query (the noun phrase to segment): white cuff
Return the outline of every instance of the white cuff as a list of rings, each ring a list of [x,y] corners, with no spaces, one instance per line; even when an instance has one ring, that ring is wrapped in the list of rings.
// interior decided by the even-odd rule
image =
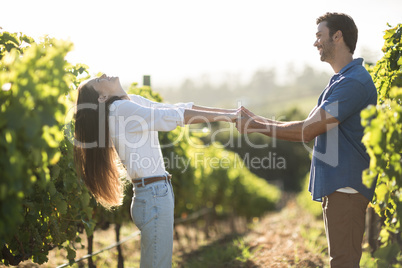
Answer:
[[[181,127],[184,126],[184,114],[185,108],[180,107],[173,109],[177,112],[177,116],[168,115],[164,116],[163,117],[164,120],[169,121],[176,121],[176,124]]]

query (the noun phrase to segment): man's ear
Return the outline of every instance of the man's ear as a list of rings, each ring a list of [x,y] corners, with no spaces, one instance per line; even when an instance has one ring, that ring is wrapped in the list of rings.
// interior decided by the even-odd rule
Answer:
[[[334,34],[332,39],[335,41],[336,41],[340,40],[343,36],[342,32],[341,30],[337,30],[339,31],[335,32],[335,34]]]
[[[105,103],[107,101],[108,97],[109,96],[104,95],[100,95],[102,96],[99,96],[98,101],[100,103]]]

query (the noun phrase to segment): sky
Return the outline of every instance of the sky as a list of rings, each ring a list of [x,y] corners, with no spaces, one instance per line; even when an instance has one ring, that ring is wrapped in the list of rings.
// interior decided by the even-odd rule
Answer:
[[[333,72],[329,65],[320,61],[317,49],[313,45],[317,28],[315,19],[326,12],[342,12],[352,16],[359,30],[359,37],[355,57],[368,56],[380,59],[384,30],[388,29],[387,23],[393,26],[402,22],[402,0],[293,0],[279,0],[275,1],[263,0],[133,0],[129,1],[119,0],[108,1],[76,0],[64,1],[54,0],[20,1],[6,1],[1,4],[0,25],[4,31],[21,32],[35,38],[46,35],[59,39],[68,40],[74,43],[74,50],[68,54],[67,59],[73,63],[83,63],[88,65],[92,74],[100,72],[119,77],[122,84],[137,82],[142,85],[142,75],[151,75],[152,87],[177,87],[187,78],[209,77],[212,81],[218,83],[230,77],[240,80],[247,79],[257,70],[276,68],[282,79],[286,80],[288,66],[292,65],[296,70],[308,65],[320,70]]]

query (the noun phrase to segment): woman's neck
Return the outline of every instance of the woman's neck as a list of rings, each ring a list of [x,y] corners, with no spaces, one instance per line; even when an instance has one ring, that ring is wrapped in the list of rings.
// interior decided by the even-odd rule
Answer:
[[[118,95],[119,98],[127,100],[131,100],[130,99],[127,93],[125,92],[127,91],[122,90],[122,93]]]
[[[126,94],[122,96],[121,95],[121,99],[130,100],[130,97]]]

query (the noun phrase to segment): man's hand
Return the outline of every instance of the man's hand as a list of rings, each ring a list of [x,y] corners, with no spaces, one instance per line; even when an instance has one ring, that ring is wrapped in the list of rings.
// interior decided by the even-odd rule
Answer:
[[[242,134],[249,133],[251,129],[250,128],[251,125],[254,121],[253,117],[255,117],[255,115],[250,111],[244,107],[243,106],[238,109],[238,117],[236,123],[236,127],[240,134],[241,133]]]
[[[244,113],[246,114],[254,120],[256,120],[257,117],[259,117],[252,112],[243,106],[242,105],[239,109]]]

